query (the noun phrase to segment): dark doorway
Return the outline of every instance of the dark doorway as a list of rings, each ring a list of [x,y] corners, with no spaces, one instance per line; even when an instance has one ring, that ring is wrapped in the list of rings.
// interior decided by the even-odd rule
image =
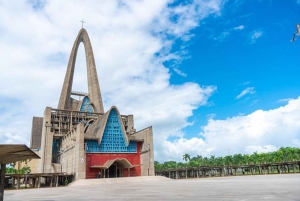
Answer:
[[[109,168],[109,178],[113,178],[116,177],[116,165],[111,165]]]
[[[120,169],[118,167],[117,169],[117,177],[121,177],[120,173]]]

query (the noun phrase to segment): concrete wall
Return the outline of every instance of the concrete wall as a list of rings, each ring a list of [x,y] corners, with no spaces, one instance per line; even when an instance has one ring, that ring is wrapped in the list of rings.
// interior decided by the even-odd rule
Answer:
[[[153,136],[152,127],[147,127],[149,128],[144,129],[133,134],[134,138],[137,140],[143,140],[143,144],[141,150],[141,156],[140,154],[141,160],[141,175],[144,176],[153,176],[155,175],[154,170],[154,153],[153,140]]]
[[[32,124],[31,137],[30,144],[30,148],[33,149],[37,149],[41,147],[42,127],[43,129],[43,117],[33,117]]]
[[[41,146],[40,153],[39,155],[41,158],[38,163],[37,168],[37,173],[43,173],[52,172],[51,169],[52,152],[53,132],[51,132],[50,125],[51,127],[50,121],[51,123],[51,107],[46,107],[45,111],[44,112],[43,125],[42,129]]]
[[[22,169],[22,168],[28,166],[26,167],[30,167],[31,173],[39,173],[38,170],[39,166],[41,162],[41,159],[31,159],[27,161],[27,165],[26,162],[17,162],[15,166],[15,167],[17,170]],[[36,154],[40,156],[41,152],[39,151],[34,151]]]
[[[85,159],[84,140],[84,125],[83,123],[79,123],[71,132],[71,133],[66,135],[62,140],[62,144],[60,158],[60,162],[62,166],[62,172],[65,172],[69,174],[73,174],[75,175],[75,179],[84,179],[86,174],[85,165],[86,157]]]

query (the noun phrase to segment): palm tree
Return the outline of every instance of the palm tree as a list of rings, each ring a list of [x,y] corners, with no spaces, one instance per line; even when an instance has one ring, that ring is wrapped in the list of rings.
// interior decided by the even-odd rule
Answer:
[[[204,157],[203,160],[205,166],[209,166],[208,165],[209,158],[208,157]]]
[[[211,166],[215,166],[215,156],[213,155],[211,155],[209,159],[209,165]]]
[[[235,165],[241,165],[243,162],[243,155],[241,154],[236,154],[234,155],[233,155],[232,159],[232,163]]]
[[[203,157],[201,155],[197,155],[197,157],[196,157],[199,163],[199,167],[200,166],[202,165]]]
[[[188,154],[184,154],[183,156],[183,160],[187,161],[186,162],[186,179],[187,177],[187,166],[188,162],[190,159],[190,155]]]

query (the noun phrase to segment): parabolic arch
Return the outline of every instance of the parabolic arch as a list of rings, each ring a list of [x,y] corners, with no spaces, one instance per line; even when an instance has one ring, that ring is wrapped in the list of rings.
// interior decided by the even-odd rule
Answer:
[[[104,113],[104,109],[98,79],[95,62],[92,48],[90,40],[87,32],[83,27],[79,32],[73,46],[69,60],[67,70],[64,81],[59,101],[58,105],[58,109],[71,109],[71,94],[74,74],[76,58],[77,56],[78,48],[81,42],[83,42],[85,52],[87,68],[88,92],[88,94],[92,105],[93,103],[95,112]]]

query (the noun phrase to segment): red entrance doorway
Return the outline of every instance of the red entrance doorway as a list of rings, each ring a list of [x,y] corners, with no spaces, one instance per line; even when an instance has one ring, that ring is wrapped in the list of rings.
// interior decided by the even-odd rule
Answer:
[[[119,158],[107,160],[103,165],[94,164],[88,166],[88,164],[91,164],[88,156],[87,157],[87,162],[86,177],[87,179],[92,178],[99,178],[99,174],[101,179],[102,178],[108,178],[125,177],[136,176],[140,176],[140,164],[134,165],[133,165],[125,158]]]

